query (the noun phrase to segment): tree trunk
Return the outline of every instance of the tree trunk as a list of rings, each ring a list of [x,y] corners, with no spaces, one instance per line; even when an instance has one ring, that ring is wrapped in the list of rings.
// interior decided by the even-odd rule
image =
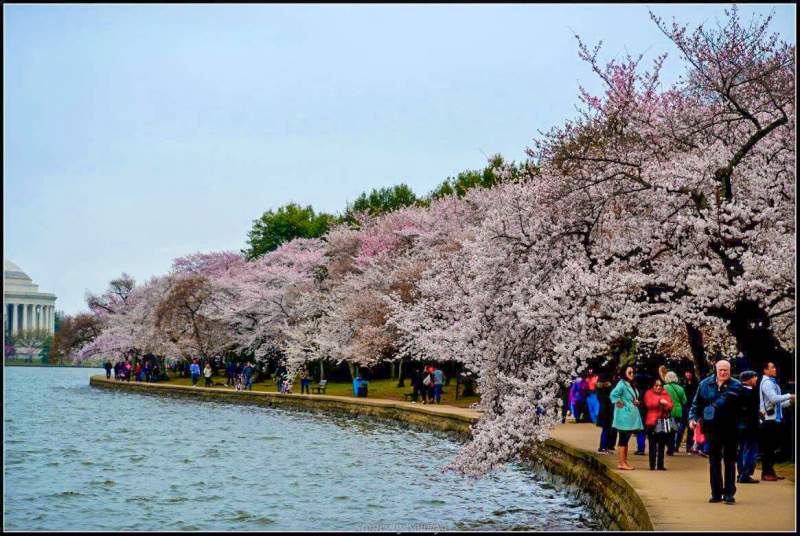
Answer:
[[[399,380],[397,386],[398,387],[404,387],[404,379],[402,366],[403,364],[403,358],[401,358],[398,363],[398,374]]]
[[[687,335],[691,352],[693,357],[695,376],[699,381],[703,379],[709,371],[709,364],[706,355],[703,338],[702,334],[699,329],[690,323],[686,323]]]
[[[351,381],[356,379],[358,372],[357,367],[354,363],[350,362],[348,362],[348,368],[350,372],[351,376]]]
[[[319,362],[320,377],[320,381],[324,380],[324,359],[321,358]]]

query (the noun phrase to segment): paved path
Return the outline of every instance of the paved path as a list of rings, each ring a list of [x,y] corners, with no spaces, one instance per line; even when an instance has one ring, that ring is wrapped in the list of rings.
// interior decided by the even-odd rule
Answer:
[[[683,454],[665,458],[666,472],[649,471],[647,456],[629,455],[629,463],[637,469],[633,471],[620,471],[616,469],[616,455],[600,455],[595,453],[599,439],[599,429],[591,424],[566,423],[557,427],[552,434],[553,438],[593,453],[613,470],[625,478],[641,498],[649,513],[656,531],[795,531],[795,484],[788,480],[737,485],[736,505],[720,503],[711,504],[707,502],[710,495],[708,459],[697,456],[688,456]],[[756,470],[755,478],[760,478],[760,470]],[[630,441],[635,447],[635,437]]]

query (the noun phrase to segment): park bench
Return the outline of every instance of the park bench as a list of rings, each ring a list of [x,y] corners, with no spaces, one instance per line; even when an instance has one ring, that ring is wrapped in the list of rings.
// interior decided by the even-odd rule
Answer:
[[[320,380],[319,384],[313,387],[317,394],[324,394],[326,389],[327,380]]]

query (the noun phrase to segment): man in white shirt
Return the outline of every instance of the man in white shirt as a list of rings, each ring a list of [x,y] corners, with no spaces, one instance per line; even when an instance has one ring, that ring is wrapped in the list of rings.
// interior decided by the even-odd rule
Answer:
[[[762,421],[761,427],[762,481],[775,481],[785,479],[776,475],[774,471],[774,461],[783,419],[783,410],[795,401],[795,394],[781,394],[781,389],[776,379],[777,371],[774,362],[769,362],[764,366],[760,389],[760,410]]]

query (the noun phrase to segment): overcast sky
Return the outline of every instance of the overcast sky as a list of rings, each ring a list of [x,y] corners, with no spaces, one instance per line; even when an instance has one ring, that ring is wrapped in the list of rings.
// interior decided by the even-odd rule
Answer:
[[[44,291],[58,295],[57,308],[73,314],[85,308],[85,291],[102,291],[110,279],[125,271],[140,281],[168,270],[174,257],[198,251],[243,249],[251,222],[266,210],[291,202],[310,204],[317,210],[339,212],[363,190],[406,182],[420,195],[460,170],[481,168],[493,152],[519,161],[538,132],[574,116],[578,83],[597,90],[599,84],[578,57],[574,32],[589,42],[604,41],[603,59],[643,51],[648,59],[667,51],[666,78],[674,80],[681,68],[676,51],[650,20],[646,5],[514,5],[362,6],[340,5],[4,5],[4,257],[20,265]],[[694,24],[723,16],[724,5],[654,6],[656,14]],[[741,7],[743,17],[775,11],[773,29],[795,43],[795,8],[787,5]]]

